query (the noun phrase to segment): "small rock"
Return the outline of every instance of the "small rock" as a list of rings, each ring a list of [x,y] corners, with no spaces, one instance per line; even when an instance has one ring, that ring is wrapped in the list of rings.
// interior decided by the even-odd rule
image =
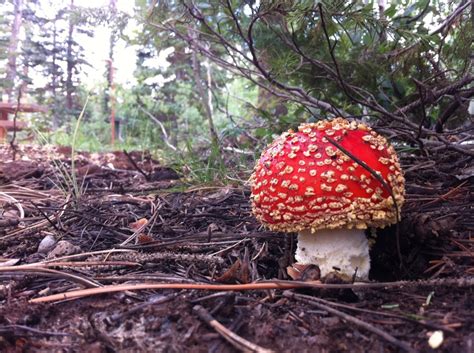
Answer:
[[[19,219],[20,217],[20,211],[16,209],[10,209],[12,210],[5,211],[3,214],[3,218],[8,219]]]
[[[46,235],[41,241],[38,247],[37,253],[46,253],[51,250],[56,243],[56,240],[54,236],[52,235]]]
[[[80,252],[81,250],[79,246],[74,245],[68,241],[62,240],[57,243],[57,244],[53,250],[48,254],[47,258],[49,259],[70,255],[75,254]]]
[[[436,349],[440,347],[443,342],[444,338],[444,336],[443,331],[439,330],[435,331],[430,335],[428,342],[429,346],[433,349]]]

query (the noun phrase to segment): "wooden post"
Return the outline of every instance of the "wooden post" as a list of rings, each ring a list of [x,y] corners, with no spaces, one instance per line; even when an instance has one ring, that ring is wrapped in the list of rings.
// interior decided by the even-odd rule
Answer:
[[[6,139],[7,135],[7,131],[6,127],[0,127],[0,143],[3,143]],[[8,117],[9,113],[6,111],[2,111],[1,113],[0,120],[4,121],[8,121]]]
[[[27,124],[23,121],[16,120],[16,122],[9,120],[9,115],[12,114],[24,112],[29,113],[37,112],[41,112],[46,113],[49,108],[35,104],[20,103],[16,102],[0,101],[0,143],[4,143],[7,137],[7,132],[15,130],[19,131],[26,128]]]

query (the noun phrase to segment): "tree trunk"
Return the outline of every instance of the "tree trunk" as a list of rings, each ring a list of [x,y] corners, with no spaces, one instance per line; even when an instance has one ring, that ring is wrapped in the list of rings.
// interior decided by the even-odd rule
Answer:
[[[107,77],[107,90],[104,96],[103,106],[104,114],[110,114],[110,104],[112,84],[111,79],[111,67],[108,61],[106,65]],[[114,52],[116,41],[117,36],[115,30],[113,29],[111,23],[111,31],[109,39],[109,60],[113,62],[114,58]],[[110,0],[109,5],[109,9],[112,14],[115,19],[116,9],[116,0]]]
[[[52,125],[53,131],[56,131],[59,126],[58,108],[57,91],[57,75],[58,77],[57,69],[57,57],[56,53],[57,41],[57,16],[54,20],[53,32],[52,65],[51,76],[52,74],[51,81],[51,92],[53,101],[53,105],[52,112],[53,113],[52,120]]]
[[[7,85],[5,91],[9,101],[13,100],[15,81],[17,74],[17,67],[16,63],[18,43],[19,39],[18,37],[20,30],[22,22],[22,0],[14,0],[14,18],[11,30],[10,40],[8,50],[8,60],[6,72],[6,81]]]
[[[114,145],[116,136],[115,135],[116,124],[115,119],[115,108],[114,85],[114,66],[113,68],[114,60],[114,52],[116,40],[116,33],[114,29],[115,28],[111,28],[111,32],[109,40],[109,71],[107,77],[107,84],[108,88],[106,98],[108,104],[110,121],[111,129],[111,145]],[[117,11],[116,6],[116,0],[110,0],[109,4],[109,8],[112,14],[112,16],[114,19]]]
[[[67,51],[66,56],[67,66],[66,89],[66,107],[69,112],[71,112],[73,108],[73,93],[74,89],[72,79],[73,81],[73,77],[74,59],[72,49],[74,29],[74,22],[72,18],[72,11],[74,7],[74,0],[71,0],[70,4],[69,27],[68,32]]]
[[[190,62],[189,57],[185,50],[186,46],[181,43],[173,45],[175,49],[174,53],[170,54],[167,59],[173,67],[175,67],[176,82],[184,82],[189,80],[187,69],[192,62]],[[179,141],[181,136],[185,136],[185,140],[189,134],[189,123],[187,115],[183,117],[184,121],[184,128],[179,128],[178,121],[178,116],[173,113],[168,116],[168,121],[172,132],[170,138],[171,142],[174,146],[178,146]],[[173,103],[169,102],[171,104]]]
[[[208,121],[211,140],[213,147],[220,149],[219,139],[217,134],[215,128],[213,120],[212,108],[209,103],[208,91],[205,90],[202,81],[201,68],[200,63],[197,57],[197,49],[195,45],[192,51],[192,63],[193,69],[194,79],[196,86],[205,115]],[[194,30],[190,29],[189,33],[193,39],[193,42],[197,40],[197,35]]]

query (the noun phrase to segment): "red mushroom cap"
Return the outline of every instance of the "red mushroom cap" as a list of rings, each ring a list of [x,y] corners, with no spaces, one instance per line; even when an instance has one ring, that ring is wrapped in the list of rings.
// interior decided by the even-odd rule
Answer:
[[[404,201],[404,179],[395,150],[385,139],[366,125],[337,118],[332,120],[300,125],[297,132],[291,130],[282,134],[263,152],[251,178],[252,184],[252,210],[258,220],[273,230],[293,232],[309,229],[313,231],[318,229],[383,227],[397,222],[397,216]],[[369,170],[377,174],[385,181],[385,185],[378,180]],[[363,162],[370,169],[368,170],[348,154]]]

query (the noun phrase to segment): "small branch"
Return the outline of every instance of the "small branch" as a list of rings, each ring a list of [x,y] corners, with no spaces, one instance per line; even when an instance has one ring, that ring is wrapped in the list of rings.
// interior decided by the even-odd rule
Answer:
[[[474,277],[465,277],[467,278],[444,279],[413,281],[385,282],[374,283],[358,282],[350,284],[324,284],[319,281],[302,282],[296,281],[285,281],[279,280],[264,282],[260,282],[245,284],[220,284],[198,283],[140,283],[104,286],[99,288],[94,288],[60,293],[48,296],[31,299],[30,303],[41,303],[69,299],[76,299],[95,295],[137,290],[166,289],[178,289],[216,291],[231,291],[266,290],[272,289],[279,290],[303,288],[336,289],[369,289],[373,288],[386,289],[394,288],[445,286],[470,287],[474,285]],[[0,272],[4,271],[4,268],[0,268]]]
[[[60,233],[61,231],[53,221],[49,218],[45,212],[41,209],[32,201],[29,202],[33,205],[33,206],[46,220],[56,231]]]
[[[258,13],[252,20],[249,25],[247,33],[249,49],[252,56],[252,63],[258,70],[261,74],[269,83],[282,90],[284,90],[300,96],[307,100],[316,104],[316,106],[329,112],[337,116],[341,116],[344,117],[348,114],[341,110],[336,108],[330,104],[316,99],[309,95],[309,94],[299,87],[295,87],[286,85],[272,77],[270,73],[262,67],[260,63],[254,46],[253,37],[253,29],[257,21],[261,18],[268,14],[266,11],[262,13]]]
[[[430,5],[431,1],[427,1],[425,6],[419,14],[414,17],[407,20],[406,24],[412,23],[417,21],[423,17],[424,17],[427,12],[427,11],[430,7]]]
[[[397,220],[400,221],[399,210],[396,200],[395,196],[392,189],[382,177],[378,174],[369,166],[363,161],[358,158],[337,142],[332,138],[328,136],[324,136],[328,141],[358,164],[370,173],[375,179],[381,183],[383,187],[390,195],[393,201],[397,216]]]
[[[195,43],[199,42],[198,41],[198,35],[193,28],[189,27],[188,30],[189,35],[192,39],[191,44],[194,44],[192,50],[192,66],[194,77],[195,84],[199,93],[200,101],[206,116],[208,122],[210,135],[213,146],[220,150],[219,138],[216,131],[214,123],[214,119],[210,102],[210,96],[206,94],[202,81],[201,72],[201,67],[197,57],[198,49]]]
[[[355,317],[326,305],[316,301],[318,299],[306,295],[302,295],[293,293],[289,291],[286,291],[282,294],[286,297],[294,299],[311,305],[328,312],[343,319],[344,320],[367,330],[381,337],[390,343],[402,349],[407,352],[411,353],[415,353],[418,351],[414,349],[407,343],[398,339],[384,331],[374,326]]]
[[[462,104],[464,99],[471,98],[474,94],[474,87],[458,95],[455,95],[454,100],[439,116],[436,122],[435,127],[435,131],[438,133],[443,133],[444,125],[448,120],[456,111]]]
[[[13,153],[13,158],[11,159],[15,160],[16,158],[16,152],[17,148],[15,143],[17,130],[17,120],[18,114],[20,107],[22,94],[22,90],[21,87],[18,91],[16,106],[14,113],[13,120],[13,136],[10,142],[10,145],[12,149]]]
[[[325,18],[323,12],[323,8],[321,3],[318,3],[319,13],[320,11],[321,24],[324,32],[328,47],[329,52],[333,62],[337,75],[336,75],[339,82],[347,97],[357,102],[357,98],[356,100],[349,92],[347,88],[347,86],[345,82],[342,78],[338,63],[335,57],[334,50],[337,43],[333,45],[331,45],[331,43],[327,29]]]
[[[23,207],[20,201],[19,201],[8,193],[6,192],[0,192],[0,201],[5,202],[11,203],[11,204],[15,205],[15,206],[19,212],[19,219],[21,219],[21,220],[25,218],[25,212]]]
[[[203,321],[214,329],[226,340],[236,348],[244,352],[267,353],[271,353],[275,351],[268,349],[259,346],[245,339],[228,329],[214,318],[211,315],[205,308],[200,305],[194,305],[193,310],[199,317]]]
[[[452,23],[458,16],[462,14],[465,9],[472,5],[472,1],[464,1],[466,2],[461,2],[459,6],[451,13],[439,27],[432,32],[431,31],[430,35],[434,35],[439,33],[443,31],[446,28],[451,28]]]
[[[169,147],[174,151],[177,151],[177,147],[176,147],[169,142],[169,138],[166,130],[162,122],[159,120],[148,111],[141,106],[141,104],[138,105],[138,106],[141,111],[143,112],[151,119],[160,126],[165,144]]]
[[[18,331],[22,331],[31,333],[36,335],[49,336],[55,336],[64,337],[71,336],[74,334],[68,333],[58,332],[44,331],[36,329],[23,325],[2,325],[4,326],[0,326],[0,334],[6,335],[4,334],[8,333],[13,334],[13,337]]]
[[[123,152],[128,159],[132,164],[137,171],[144,176],[146,181],[148,181],[150,180],[150,176],[143,171],[136,163],[127,151],[124,148]]]
[[[422,117],[420,121],[417,134],[415,138],[415,139],[418,143],[421,151],[424,151],[424,146],[422,140],[421,142],[422,129],[424,125],[427,120],[426,110],[425,103],[426,95],[423,89],[426,88],[422,86],[422,83],[415,79],[414,80],[415,84],[417,87],[420,96],[422,112]]]
[[[229,56],[234,62],[233,64],[223,60],[197,43],[193,42],[193,38],[187,37],[174,28],[165,27],[155,24],[150,24],[156,27],[172,32],[179,37],[192,44],[197,46],[201,54],[206,56],[220,66],[244,77],[275,95],[286,99],[325,110],[337,116],[347,116],[348,114],[327,102],[315,98],[311,96],[300,87],[290,86],[279,81],[274,78],[260,65],[253,45],[252,32],[256,21],[268,13],[257,13],[250,24],[247,30],[247,36],[245,36],[241,27],[238,34],[249,47],[252,56],[248,57],[244,52],[236,47],[226,39],[209,24],[196,6],[192,7],[185,4],[185,6],[192,17],[203,25],[212,34],[199,33],[210,40],[215,38],[208,38],[214,36],[218,41],[214,44],[219,44],[227,51]],[[269,83],[269,87],[258,82],[253,75],[260,75]],[[258,70],[256,71],[252,70],[244,64],[246,63],[254,67]],[[235,55],[244,62],[239,63],[235,62]],[[275,87],[283,93],[271,88],[271,85]]]
[[[429,98],[431,99],[423,101],[422,97],[411,103],[397,110],[395,114],[401,113],[405,114],[412,111],[417,108],[424,103],[426,105],[430,105],[436,102],[440,98],[448,94],[452,94],[461,88],[469,84],[474,81],[474,75],[467,75],[448,86],[438,90],[432,92],[432,94]]]
[[[6,266],[4,267],[0,267],[0,273],[16,272],[16,273],[20,272],[31,273],[39,274],[44,276],[51,277],[61,278],[86,287],[91,288],[101,288],[99,283],[95,281],[76,274],[73,274],[52,269],[40,267],[20,266]]]

